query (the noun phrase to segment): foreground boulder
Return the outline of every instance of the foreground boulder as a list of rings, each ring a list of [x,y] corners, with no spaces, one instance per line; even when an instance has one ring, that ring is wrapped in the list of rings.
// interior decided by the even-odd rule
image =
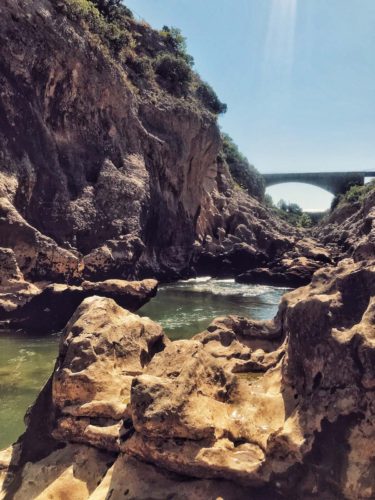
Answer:
[[[121,308],[112,300],[92,296],[82,303],[69,322],[61,339],[58,357],[52,381],[52,397],[54,406],[59,415],[53,434],[54,438],[64,441],[72,441],[88,443],[109,450],[117,450],[120,431],[128,418],[127,407],[130,400],[130,388],[133,377],[141,373],[156,353],[164,349],[168,341],[159,325],[146,318],[141,318]]]
[[[75,498],[149,498],[149,491],[155,491],[155,498],[164,498],[168,492],[175,498],[275,498],[370,499],[375,497],[373,466],[375,459],[375,263],[356,263],[348,259],[335,267],[327,267],[316,272],[310,285],[285,295],[274,321],[259,321],[233,316],[218,318],[203,332],[190,340],[168,342],[161,329],[150,320],[132,315],[106,299],[88,298],[77,311],[65,330],[54,374],[29,415],[27,430],[3,464],[4,490],[10,498],[59,497],[56,491]],[[43,446],[36,446],[35,435]],[[187,476],[195,480],[186,483]]]
[[[310,286],[285,295],[275,324],[254,323],[246,329],[246,323],[240,318],[226,331],[218,324],[195,340],[173,343],[150,363],[144,374],[133,379],[131,407],[136,432],[124,445],[125,452],[175,471],[202,478],[217,477],[240,481],[254,488],[272,484],[278,492],[288,498],[292,491],[299,498],[317,491],[324,498],[372,498],[375,493],[372,465],[375,458],[374,396],[375,322],[374,310],[375,266],[346,262],[337,267],[319,271]],[[270,340],[274,341],[279,363],[276,357],[263,376],[257,376],[262,369],[258,364],[269,356]],[[244,345],[236,353],[243,372],[237,375],[227,367],[237,341]]]
[[[18,292],[13,293],[12,307],[5,307],[5,298],[0,303],[0,323],[0,327],[22,328],[28,331],[35,331],[42,333],[61,330],[65,325],[81,302],[88,297],[96,295],[113,299],[120,305],[132,311],[136,311],[157,294],[158,281],[151,279],[141,281],[130,282],[122,280],[108,280],[96,283],[85,281],[79,286],[73,286],[62,284],[40,284],[39,288],[32,285],[33,289],[20,303]],[[4,304],[3,310],[1,310],[2,304]]]

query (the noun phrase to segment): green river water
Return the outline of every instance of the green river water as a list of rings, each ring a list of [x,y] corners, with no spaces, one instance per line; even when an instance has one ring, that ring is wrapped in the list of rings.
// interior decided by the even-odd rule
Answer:
[[[159,287],[158,295],[139,311],[141,315],[149,317],[162,324],[168,336],[172,339],[188,338],[204,330],[215,317],[227,314],[237,314],[250,316],[256,319],[269,319],[274,316],[281,297],[288,289],[263,286],[238,284],[231,280],[219,280],[199,277],[197,280],[189,280]],[[47,336],[31,336],[22,332],[0,332],[0,450],[13,442],[24,431],[23,417],[27,408],[33,401],[52,371],[57,353],[59,334]]]

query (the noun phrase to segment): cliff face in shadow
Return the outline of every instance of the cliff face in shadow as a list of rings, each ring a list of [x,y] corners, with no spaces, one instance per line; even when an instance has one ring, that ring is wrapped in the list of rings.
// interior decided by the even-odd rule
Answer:
[[[132,85],[124,68],[105,47],[97,42],[88,29],[55,10],[55,2],[39,0],[19,2],[4,1],[1,7],[1,81],[2,93],[0,105],[1,196],[7,198],[28,223],[62,247],[74,249],[85,255],[109,241],[108,248],[123,267],[147,248],[143,260],[160,271],[165,266],[179,270],[186,265],[194,238],[196,219],[208,170],[215,163],[220,145],[219,133],[214,116],[208,112],[197,110],[189,100],[175,98],[161,92],[154,104],[152,97],[140,92]],[[15,246],[11,236],[7,244]],[[88,267],[95,259],[88,258]]]
[[[209,198],[213,189],[220,191],[223,182],[217,176],[221,140],[215,114],[199,101],[201,81],[194,72],[188,88],[171,90],[171,82],[153,70],[153,62],[166,55],[176,56],[169,38],[130,18],[123,18],[123,39],[119,47],[104,29],[100,20],[99,29],[85,11],[79,11],[77,5],[89,5],[88,1],[4,0],[0,5],[1,79],[0,120],[0,182],[2,246],[13,249],[22,272],[30,279],[64,279],[156,276],[172,279],[182,275],[190,268],[195,249],[209,236],[223,226],[222,220],[212,221]],[[229,195],[224,208],[219,200],[215,210],[227,221],[223,230],[236,236],[240,225],[252,226],[262,211],[259,224],[264,226],[254,244],[267,254],[275,240],[286,241],[290,229],[277,225],[272,216],[249,195],[241,193],[240,197],[253,215],[244,222],[236,215],[238,197]],[[227,170],[222,176],[225,184],[233,182]]]

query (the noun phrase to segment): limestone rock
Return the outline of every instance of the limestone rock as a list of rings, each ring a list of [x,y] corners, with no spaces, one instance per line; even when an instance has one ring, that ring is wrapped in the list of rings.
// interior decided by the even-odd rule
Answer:
[[[136,311],[156,295],[158,283],[156,280],[149,279],[138,282],[130,282],[122,280],[109,280],[96,283],[85,281],[79,286],[74,286],[62,284],[45,284],[37,288],[31,284],[33,294],[30,291],[21,303],[17,292],[13,293],[13,306],[2,314],[0,325],[16,328],[22,328],[29,331],[37,331],[41,333],[48,333],[61,330],[65,325],[81,302],[88,297],[96,295],[114,299],[119,304],[132,311]]]
[[[262,268],[257,268],[246,272],[236,277],[236,281],[239,283],[245,283],[266,285],[290,287],[297,287],[306,285],[310,282],[315,271],[316,271],[322,267],[322,263],[307,259],[304,257],[299,257],[294,259],[290,259],[284,258],[279,261],[270,267]]]
[[[122,309],[111,300],[102,298],[87,298],[66,327],[52,380],[42,392],[28,417],[28,429],[19,442],[19,458],[7,465],[4,490],[26,495],[29,487],[52,495],[54,488],[79,488],[76,498],[102,498],[110,493],[116,499],[132,491],[136,498],[148,498],[145,488],[155,479],[156,499],[164,487],[178,498],[185,498],[199,486],[208,494],[231,498],[230,484],[238,498],[321,498],[374,498],[375,388],[375,263],[344,261],[335,267],[325,267],[314,274],[311,284],[284,295],[276,319],[264,322],[233,316],[216,319],[206,330],[190,340],[167,342],[160,328],[150,320],[138,317]],[[61,441],[83,443],[61,449]],[[88,486],[87,474],[96,478],[96,487]],[[89,458],[75,461],[88,453],[93,457],[92,466]],[[40,473],[38,485],[30,478]],[[96,470],[101,470],[102,480],[97,479]],[[79,462],[88,464],[79,472]],[[104,469],[101,456],[108,460]],[[139,460],[154,464],[145,466]],[[122,491],[128,477],[129,485]],[[186,483],[186,476],[194,479]]]
[[[77,500],[102,500],[109,497],[114,500],[129,498],[143,500],[150,499],[150,493],[153,500],[163,500],[167,497],[182,500],[207,500],[207,498],[225,498],[225,500],[245,500],[249,497],[247,489],[231,482],[193,479],[181,481],[181,477],[122,454],[115,458],[113,454],[83,445],[69,444],[65,448],[56,451],[39,462],[28,464],[24,469],[21,487],[12,498],[16,500],[36,498],[67,498]],[[268,495],[269,490],[253,495],[254,500],[261,500]]]
[[[140,308],[147,301],[156,295],[157,291],[158,283],[155,279],[147,279],[140,281],[128,281],[116,279],[111,279],[101,282],[93,282],[85,281],[80,284],[83,291],[113,299],[122,307],[134,311]]]
[[[187,100],[175,97],[162,90],[153,79],[144,86],[132,71],[127,57],[122,62],[105,43],[94,43],[98,34],[91,32],[89,23],[80,23],[73,5],[52,0],[26,0],[21,4],[6,0],[1,5],[0,28],[1,58],[7,68],[2,81],[2,113],[5,119],[0,125],[0,194],[29,225],[11,232],[19,239],[0,243],[14,249],[21,269],[29,279],[29,273],[44,274],[36,278],[57,281],[56,273],[72,276],[80,265],[82,256],[86,256],[84,278],[94,281],[110,278],[131,279],[149,276],[176,276],[188,267],[192,255],[196,222],[204,189],[216,171],[216,160],[220,147],[220,133],[215,117],[196,101],[195,94],[190,92]],[[168,48],[159,33],[142,23],[130,20],[128,30],[137,42],[135,57],[155,59]]]
[[[56,451],[39,462],[34,464],[30,462],[24,467],[21,486],[12,498],[18,500],[39,498],[44,499],[51,498],[55,499],[68,498],[79,500],[87,499],[95,490],[113,461],[113,457],[110,453],[85,446],[69,445],[63,449]]]
[[[237,374],[243,373],[245,378],[249,373],[253,371],[255,379],[258,373],[264,372],[275,366],[279,362],[285,351],[285,342],[279,316],[271,321],[258,321],[243,317],[235,316],[228,316],[215,319],[206,331],[192,338],[200,341],[204,346],[206,351],[210,353],[224,365],[225,369]]]
[[[218,162],[218,172],[214,188],[206,192],[202,200],[202,205],[197,224],[197,237],[198,243],[193,262],[197,274],[209,274],[213,276],[233,276],[264,265],[268,262],[280,257],[286,252],[292,249],[294,244],[299,238],[299,232],[277,217],[256,199],[250,196],[234,184],[226,164]]]
[[[314,231],[314,235],[321,240],[324,245],[333,247],[340,258],[351,257],[357,261],[369,259],[373,259],[375,255],[375,191],[374,189],[368,193],[363,201],[339,205]]]
[[[36,286],[26,281],[18,266],[13,250],[9,248],[0,248],[0,318],[2,317],[2,313],[5,314],[25,304],[34,296],[40,293],[40,289]]]
[[[143,375],[133,380],[131,398],[131,411],[136,434],[123,444],[123,448],[126,452],[146,461],[150,460],[171,470],[198,477],[218,477],[262,484],[262,477],[258,470],[265,459],[265,449],[269,435],[279,429],[285,419],[285,410],[280,391],[280,374],[272,373],[266,378],[238,376],[224,369],[221,359],[208,351],[199,341],[181,341],[172,343],[164,352],[156,356]]]
[[[131,276],[135,274],[137,262],[145,249],[145,245],[139,237],[127,236],[120,240],[110,240],[100,247],[93,250],[83,258],[84,270],[83,274],[91,279],[98,278],[109,278],[115,276]]]
[[[22,280],[23,276],[18,266],[14,253],[11,249],[7,248],[0,248],[0,286],[4,286]]]
[[[252,269],[236,277],[236,281],[240,283],[247,283],[291,287],[297,287],[306,285],[310,283],[313,275],[316,271],[329,264],[333,264],[333,257],[332,253],[329,249],[325,248],[317,241],[307,237],[297,241],[293,249],[283,254],[279,259],[269,262],[267,267]]]
[[[57,280],[71,280],[80,277],[80,259],[76,254],[58,246],[55,241],[50,238],[45,236],[25,220],[10,202],[7,198],[0,196],[0,225],[1,245],[13,250],[19,268],[27,279],[38,280],[48,279]]]
[[[320,243],[316,239],[309,237],[305,237],[297,241],[293,252],[302,256],[306,258],[325,263],[332,264],[332,255],[329,249]]]
[[[136,434],[124,443],[123,450],[137,457],[179,472],[197,477],[218,477],[246,482],[254,488],[262,484],[277,484],[280,494],[287,496],[292,492],[298,499],[317,491],[323,497],[336,498],[336,494],[351,498],[371,498],[375,492],[371,464],[375,457],[374,398],[373,391],[375,374],[373,369],[375,326],[374,306],[375,282],[375,265],[343,261],[338,268],[328,267],[316,272],[310,286],[299,289],[284,296],[275,324],[251,324],[249,340],[253,340],[259,325],[258,338],[277,340],[283,351],[277,362],[269,367],[264,375],[256,377],[254,366],[248,366],[247,377],[233,373],[233,364],[228,363],[232,356],[251,356],[253,352],[235,348],[239,340],[248,348],[247,335],[239,335],[241,324],[246,332],[246,322],[234,318],[218,322],[211,332],[200,335],[194,340],[172,345],[155,357],[142,376],[133,381],[131,405]],[[340,439],[340,446],[333,452],[323,453],[330,439]],[[189,358],[183,363],[184,352],[193,354],[194,362]],[[221,384],[221,398],[211,388]],[[166,364],[163,358],[169,358],[168,368],[162,369]],[[216,342],[216,348],[209,349],[210,342]],[[203,350],[196,344],[197,340],[203,342]],[[211,381],[204,374],[210,373],[211,369]]]
[[[91,297],[84,300],[74,314],[65,329],[60,343],[59,354],[52,382],[52,401],[61,416],[53,433],[54,437],[58,439],[90,443],[102,448],[112,450],[117,450],[116,441],[119,437],[123,419],[127,418],[127,407],[130,400],[130,387],[134,376],[139,375],[157,352],[163,350],[168,341],[161,327],[147,318],[141,318],[123,309],[110,299],[95,297]]]

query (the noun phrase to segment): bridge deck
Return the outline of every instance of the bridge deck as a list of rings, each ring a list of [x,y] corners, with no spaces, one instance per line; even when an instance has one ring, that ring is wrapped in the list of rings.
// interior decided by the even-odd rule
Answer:
[[[375,170],[373,171],[351,171],[343,172],[339,171],[323,172],[284,172],[264,173],[260,174],[264,177],[273,176],[314,176],[312,177],[321,176],[354,176],[359,175],[363,177],[375,177]]]
[[[369,171],[335,172],[308,172],[280,173],[282,172],[262,174],[266,187],[269,187],[276,184],[295,182],[311,184],[322,188],[330,192],[335,195],[344,193],[353,185],[364,185],[365,179],[367,177],[375,177],[375,171]]]

